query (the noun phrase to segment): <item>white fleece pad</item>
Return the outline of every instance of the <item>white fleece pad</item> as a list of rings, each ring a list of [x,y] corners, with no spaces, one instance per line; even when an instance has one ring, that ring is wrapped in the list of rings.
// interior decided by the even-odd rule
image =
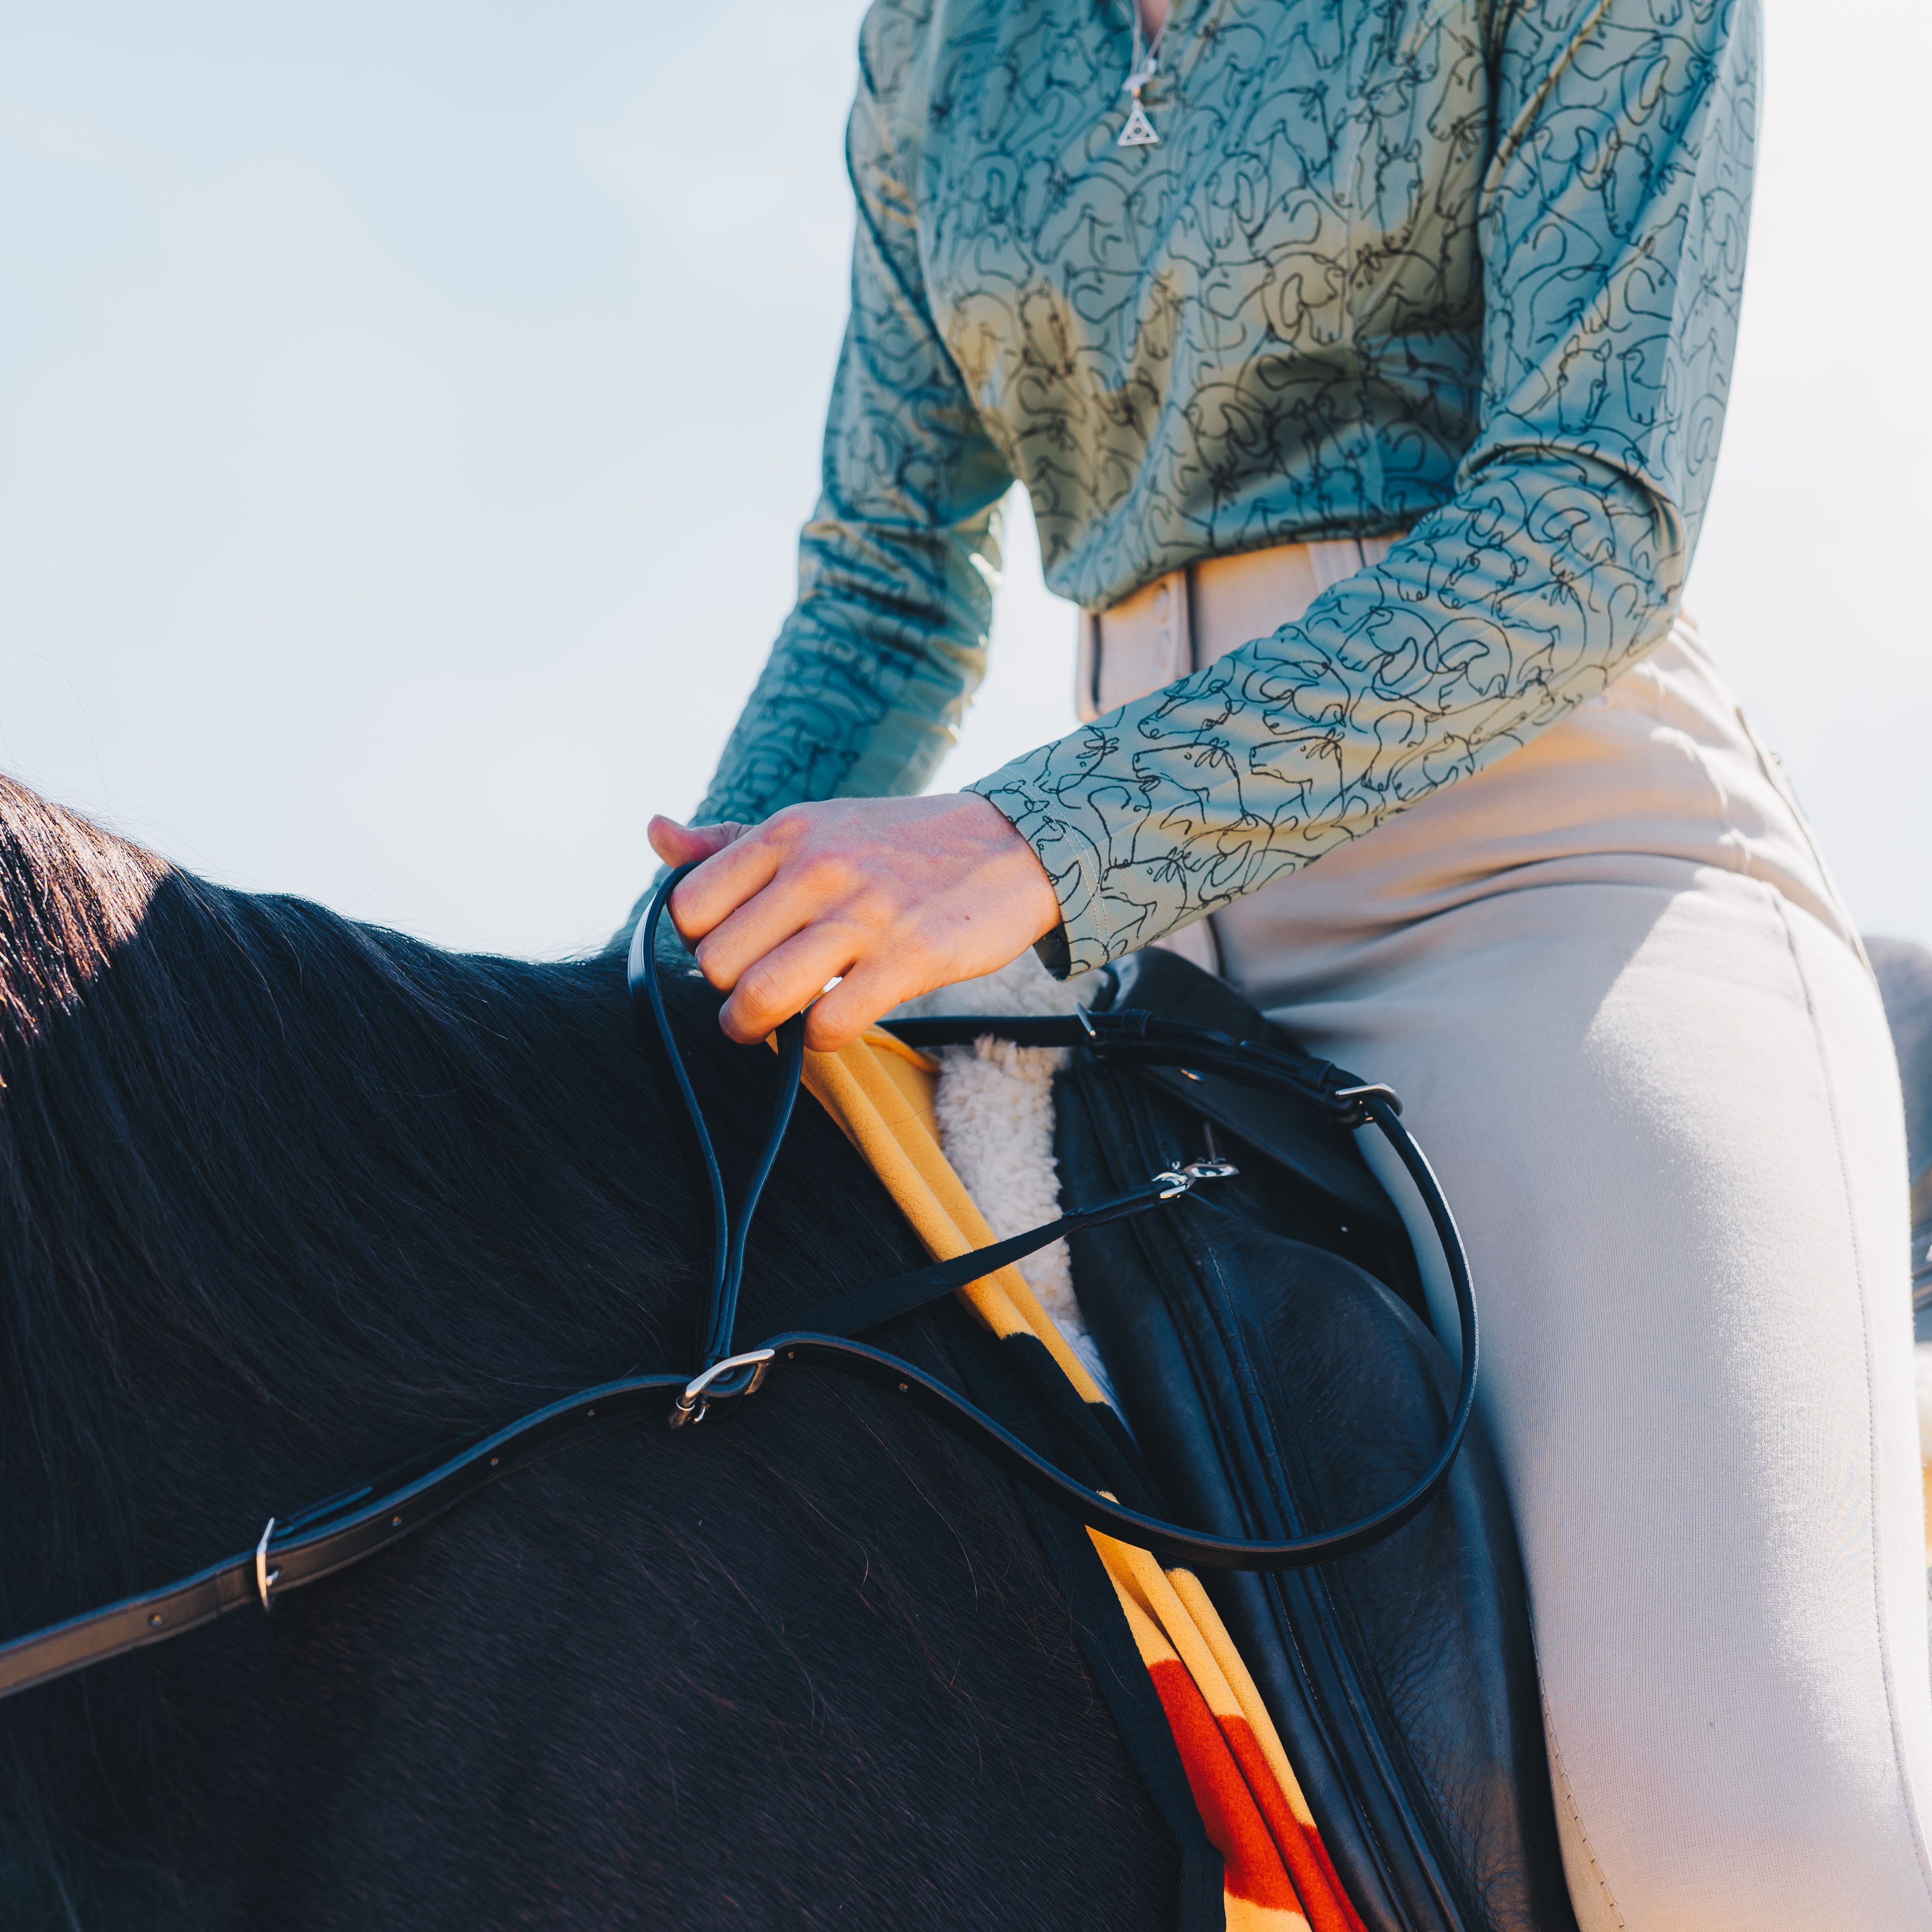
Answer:
[[[1066,1058],[1060,1049],[1022,1047],[983,1037],[973,1046],[942,1048],[935,1102],[942,1150],[998,1238],[1004,1239],[1054,1219],[1061,1211],[1054,1143],[1053,1076]],[[1071,1012],[1097,984],[1090,978],[1066,983],[1053,980],[1030,950],[996,974],[964,981],[910,1001],[898,1010],[898,1018],[976,1012],[1010,1017]],[[1108,1380],[1078,1308],[1065,1243],[1057,1242],[1018,1262],[1019,1270],[1056,1324],[1104,1388]]]

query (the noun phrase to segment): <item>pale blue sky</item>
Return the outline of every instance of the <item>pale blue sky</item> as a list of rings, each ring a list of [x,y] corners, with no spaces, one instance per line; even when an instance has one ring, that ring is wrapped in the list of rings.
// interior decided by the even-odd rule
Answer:
[[[337,0],[331,5],[14,0],[0,26],[0,764],[221,880],[302,893],[451,944],[550,955],[602,939],[647,874],[646,815],[693,804],[790,595],[793,538],[814,494],[818,427],[842,316],[850,220],[839,152],[859,0],[491,4]],[[1922,8],[1868,0],[1822,10],[1773,0],[1766,138],[1736,400],[1692,602],[1764,733],[1780,749],[1863,922],[1932,940],[1932,626],[1916,570],[1932,509],[1925,265],[1914,135],[1932,38]],[[1016,517],[989,684],[940,782],[956,783],[1070,725],[1071,623],[1042,589],[1024,515]]]

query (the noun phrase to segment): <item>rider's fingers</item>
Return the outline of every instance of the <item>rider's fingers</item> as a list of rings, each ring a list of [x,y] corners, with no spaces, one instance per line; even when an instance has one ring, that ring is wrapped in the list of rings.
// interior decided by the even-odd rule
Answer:
[[[747,1043],[762,1040],[788,1018],[806,1009],[830,980],[844,973],[852,963],[859,944],[857,934],[835,922],[821,920],[759,957],[740,976],[720,1015],[720,1024],[730,1038]]]
[[[650,819],[646,833],[654,854],[667,865],[676,866],[703,860],[741,837],[748,827],[732,822],[688,826],[660,814]]]
[[[889,958],[874,953],[862,958],[812,1006],[807,1016],[806,1046],[813,1052],[833,1052],[850,1043],[902,1001],[931,988],[929,981],[914,969],[913,962],[903,956]]]
[[[783,862],[790,841],[772,836],[772,821],[752,827],[730,827],[735,835],[712,852],[672,892],[669,910],[686,944],[694,946],[768,885]]]
[[[763,957],[820,921],[881,935],[908,911],[902,882],[893,878],[891,860],[874,850],[861,858],[848,854],[836,842],[822,840],[792,842],[772,874],[742,868],[744,879],[762,878],[760,885],[710,928],[696,950],[699,963],[713,985],[729,990]],[[707,880],[713,868],[733,861],[739,849],[735,847],[693,874],[687,884],[696,885]],[[763,827],[747,845],[763,842]]]

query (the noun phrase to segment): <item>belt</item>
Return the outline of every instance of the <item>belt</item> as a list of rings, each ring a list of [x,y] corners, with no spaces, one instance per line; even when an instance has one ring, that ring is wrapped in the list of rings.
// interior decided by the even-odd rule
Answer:
[[[1104,610],[1081,610],[1076,700],[1082,722],[1169,685],[1242,645],[1299,619],[1323,590],[1384,558],[1401,533],[1376,537],[1324,539],[1205,559],[1167,574]]]

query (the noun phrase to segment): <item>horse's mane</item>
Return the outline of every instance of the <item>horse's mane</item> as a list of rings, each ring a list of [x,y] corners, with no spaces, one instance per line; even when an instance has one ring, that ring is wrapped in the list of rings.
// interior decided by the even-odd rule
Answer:
[[[80,1607],[70,1585],[157,1581],[156,1562],[180,1559],[169,1511],[128,1520],[127,1471],[170,1466],[177,1447],[146,1432],[160,1381],[176,1401],[222,1418],[238,1468],[271,1438],[347,1482],[369,1478],[370,1444],[406,1456],[574,1386],[685,1352],[700,1238],[688,1176],[629,1017],[620,962],[614,958],[548,964],[455,955],[297,900],[216,888],[11,782],[0,780],[0,1618],[10,1631]],[[693,1024],[694,1051],[716,1057],[716,1029]],[[355,1443],[357,1466],[332,1467],[342,1442]]]

